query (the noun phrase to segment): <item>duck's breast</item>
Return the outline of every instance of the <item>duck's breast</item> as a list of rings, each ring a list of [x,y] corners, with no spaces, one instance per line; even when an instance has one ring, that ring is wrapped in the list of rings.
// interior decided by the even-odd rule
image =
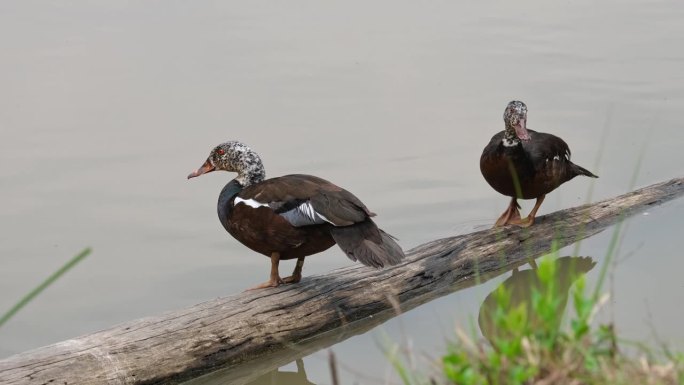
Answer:
[[[530,179],[534,177],[534,169],[521,144],[517,144],[513,146],[505,146],[503,142],[503,131],[493,137],[489,144],[484,148],[480,161],[480,167],[482,175],[491,187],[501,194],[509,196],[516,196],[516,179],[522,187],[524,187]],[[523,198],[527,199],[525,189],[523,188]]]

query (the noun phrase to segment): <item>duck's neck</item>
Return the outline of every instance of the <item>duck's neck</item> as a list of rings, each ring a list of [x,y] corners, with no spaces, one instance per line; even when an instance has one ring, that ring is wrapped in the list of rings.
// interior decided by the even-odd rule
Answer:
[[[508,124],[506,124],[506,127],[504,133],[504,137],[502,141],[504,146],[507,147],[513,147],[518,145],[522,142],[521,141],[517,136],[514,128]]]
[[[229,227],[229,221],[231,213],[232,206],[231,204],[232,198],[236,196],[244,187],[236,178],[230,181],[222,190],[220,194],[218,199],[217,210],[219,218],[222,224],[227,231]]]
[[[250,151],[242,156],[239,160],[239,164],[234,168],[238,171],[238,175],[235,179],[243,188],[260,182],[265,179],[265,170],[261,161],[257,154]]]

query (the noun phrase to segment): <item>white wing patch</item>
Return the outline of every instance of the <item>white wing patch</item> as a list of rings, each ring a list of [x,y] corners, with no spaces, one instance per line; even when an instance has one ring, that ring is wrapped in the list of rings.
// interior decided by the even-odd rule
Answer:
[[[503,141],[503,146],[507,147],[511,147],[515,146],[519,144],[519,141],[510,140],[506,138],[503,138],[502,143]]]
[[[270,206],[266,203],[262,203],[257,201],[253,199],[243,199],[237,196],[234,200],[234,206],[235,206],[240,203],[242,203],[253,208],[264,207],[268,207]]]
[[[316,212],[311,203],[307,201],[292,209],[279,214],[282,216],[295,227],[297,227],[318,224],[322,224],[326,222],[335,225],[333,223],[320,213]]]
[[[566,152],[563,156],[566,161],[568,161],[570,160],[570,156],[568,152]],[[561,159],[561,155],[555,155],[553,158],[554,161],[560,161]],[[549,162],[550,158],[548,158],[544,160],[547,164]]]
[[[334,223],[329,220],[323,215],[315,211],[309,200],[292,209],[279,214],[294,226],[297,227],[318,224],[329,223],[334,225]],[[234,200],[235,206],[241,203],[253,208],[266,207],[270,208],[269,204],[259,202],[253,199],[243,199],[237,196]]]

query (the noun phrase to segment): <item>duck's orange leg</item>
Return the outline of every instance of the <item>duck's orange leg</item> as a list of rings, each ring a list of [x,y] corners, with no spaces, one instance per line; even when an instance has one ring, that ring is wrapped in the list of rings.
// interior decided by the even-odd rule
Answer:
[[[531,211],[526,218],[522,219],[518,219],[514,221],[509,222],[509,223],[517,225],[521,227],[529,227],[534,224],[536,214],[538,210],[545,198],[545,195],[541,195],[543,196],[538,197],[536,201],[535,205]]]
[[[288,277],[286,277],[282,279],[283,283],[297,283],[301,280],[302,276],[302,270],[304,261],[304,257],[301,257],[297,260],[295,268],[292,275]]]
[[[276,287],[285,282],[280,278],[278,269],[280,258],[280,254],[277,252],[273,252],[271,255],[271,268],[270,277],[269,281],[263,283],[249,289],[247,290],[252,290],[270,287]]]
[[[508,207],[504,212],[497,220],[494,225],[494,227],[498,227],[503,226],[510,223],[515,220],[519,220],[520,218],[519,208],[520,208],[516,198],[512,198],[510,203]]]

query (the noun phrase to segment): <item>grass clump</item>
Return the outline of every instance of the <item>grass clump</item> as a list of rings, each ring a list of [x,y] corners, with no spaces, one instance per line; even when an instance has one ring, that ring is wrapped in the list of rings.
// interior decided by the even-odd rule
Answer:
[[[559,257],[556,252],[541,258],[539,265],[527,270],[517,270],[485,299],[480,309],[478,323],[484,339],[471,337],[477,333],[467,333],[460,329],[456,331],[458,338],[450,344],[446,354],[437,362],[438,374],[427,376],[407,368],[397,356],[396,349],[389,357],[405,385],[431,384],[480,385],[622,385],[665,385],[684,384],[684,354],[676,354],[660,348],[658,355],[640,345],[634,355],[620,351],[616,332],[611,324],[593,326],[592,321],[597,312],[608,299],[608,295],[601,295],[600,287],[606,271],[601,271],[598,288],[588,293],[584,275],[596,265],[590,257]],[[572,303],[573,315],[566,323],[564,319],[568,302]]]
[[[640,351],[643,358],[636,359],[621,353],[618,348],[617,337],[611,324],[592,327],[592,319],[608,296],[587,295],[584,275],[594,264],[589,258],[545,256],[536,269],[524,271],[533,276],[526,279],[527,285],[523,287],[510,279],[497,288],[484,302],[480,312],[479,325],[486,340],[475,341],[459,330],[459,339],[451,345],[447,353],[442,359],[443,379],[431,381],[462,385],[569,384],[679,384],[684,380],[684,356],[665,353],[660,356],[661,363],[655,365],[653,355],[645,350]],[[569,323],[562,323],[569,295],[573,299],[574,316]]]

